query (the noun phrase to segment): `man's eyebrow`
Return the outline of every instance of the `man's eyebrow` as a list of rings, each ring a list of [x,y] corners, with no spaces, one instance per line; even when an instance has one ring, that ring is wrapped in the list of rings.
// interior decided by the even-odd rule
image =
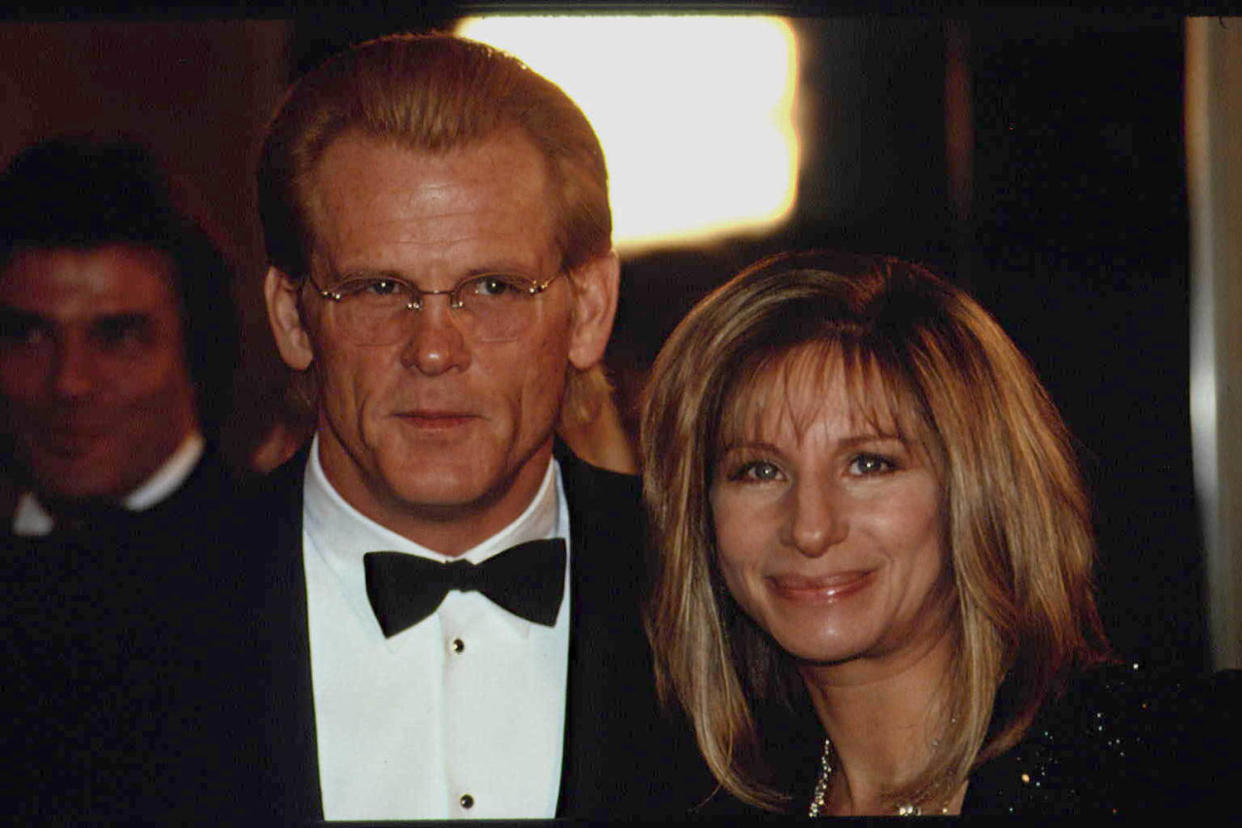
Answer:
[[[49,326],[53,324],[53,320],[38,313],[0,304],[0,320],[9,325],[13,324],[40,325]]]
[[[360,268],[328,273],[329,284],[333,285],[356,279],[386,279],[398,280],[416,286],[421,287],[413,277],[393,270]],[[493,274],[518,276],[530,279],[535,279],[534,269],[512,262],[499,262],[483,266],[471,268],[463,272],[454,280],[454,284],[481,276]]]
[[[393,279],[411,283],[413,279],[398,272],[390,270],[355,269],[338,272],[332,272],[328,274],[333,284],[356,279]]]
[[[133,325],[142,325],[149,324],[154,317],[151,313],[139,311],[127,311],[123,312],[99,314],[91,318],[90,323],[91,327],[117,327]]]
[[[6,304],[0,303],[0,313],[8,316],[34,318],[43,318],[36,312],[22,309]]]
[[[524,276],[530,276],[537,268],[511,260],[498,260],[479,267],[470,268],[465,274],[465,278],[489,274],[508,274]]]
[[[139,321],[151,319],[153,314],[146,311],[118,311],[120,312],[104,313],[96,315],[91,319],[92,322],[113,321]]]

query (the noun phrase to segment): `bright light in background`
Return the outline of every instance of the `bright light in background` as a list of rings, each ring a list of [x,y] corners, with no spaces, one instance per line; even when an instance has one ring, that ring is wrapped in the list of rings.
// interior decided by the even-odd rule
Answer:
[[[793,112],[797,78],[796,38],[790,24],[778,18],[750,16],[523,17],[499,16],[463,19],[456,33],[506,50],[561,87],[582,108],[600,138],[608,164],[616,246],[630,250],[666,242],[700,241],[719,236],[761,232],[778,225],[794,206],[799,157]]]

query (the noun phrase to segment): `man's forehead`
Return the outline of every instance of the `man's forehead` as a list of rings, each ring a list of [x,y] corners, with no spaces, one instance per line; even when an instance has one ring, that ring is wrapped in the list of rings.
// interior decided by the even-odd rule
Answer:
[[[167,255],[152,248],[126,244],[117,244],[91,248],[29,248],[15,251],[0,273],[0,304],[50,320],[71,321],[126,314],[177,313],[177,303],[172,284],[172,263]]]
[[[466,250],[484,266],[493,258],[495,267],[533,265],[556,254],[549,179],[543,157],[525,134],[513,128],[444,152],[415,149],[356,131],[347,132],[330,144],[307,180],[306,197],[312,241],[311,258],[338,270],[352,268],[360,258],[367,267],[382,267],[382,262],[364,261],[371,258],[419,259]]]

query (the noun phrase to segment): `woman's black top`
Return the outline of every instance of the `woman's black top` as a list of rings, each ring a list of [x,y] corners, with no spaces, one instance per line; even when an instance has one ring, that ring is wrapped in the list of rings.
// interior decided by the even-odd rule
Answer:
[[[1029,816],[1096,814],[1143,815],[1159,810],[1210,814],[1233,803],[1242,790],[1242,671],[1226,671],[1207,679],[1173,680],[1132,665],[1111,665],[1082,672],[1058,697],[1047,702],[1020,743],[972,772],[961,813]],[[758,716],[769,766],[793,797],[789,811],[795,815],[805,815],[817,777],[823,732],[812,712],[765,709]],[[702,810],[702,816],[757,814],[721,790]]]

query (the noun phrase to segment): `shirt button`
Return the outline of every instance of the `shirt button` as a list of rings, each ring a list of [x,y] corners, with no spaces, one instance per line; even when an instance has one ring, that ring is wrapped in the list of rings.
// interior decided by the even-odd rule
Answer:
[[[469,794],[463,794],[458,801],[463,809],[469,809],[473,807],[474,803],[474,798]]]
[[[451,648],[454,653],[460,653],[464,651],[465,645],[462,639],[456,637],[451,643]]]

